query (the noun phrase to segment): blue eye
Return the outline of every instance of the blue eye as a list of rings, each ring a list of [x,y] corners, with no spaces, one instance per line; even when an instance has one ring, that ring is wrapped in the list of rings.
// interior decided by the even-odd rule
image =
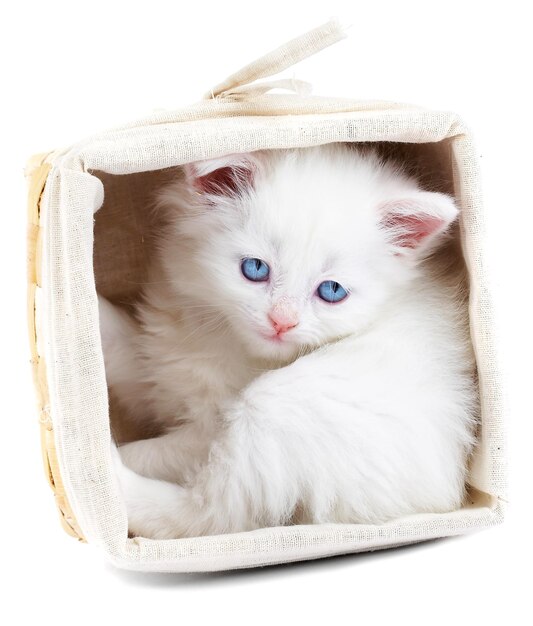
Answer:
[[[241,270],[243,275],[250,280],[256,282],[266,281],[269,277],[270,269],[268,265],[262,260],[255,258],[245,258],[241,264]]]
[[[323,300],[329,303],[333,303],[340,302],[348,296],[348,292],[338,283],[334,281],[329,280],[323,282],[318,286],[317,291],[317,295]]]

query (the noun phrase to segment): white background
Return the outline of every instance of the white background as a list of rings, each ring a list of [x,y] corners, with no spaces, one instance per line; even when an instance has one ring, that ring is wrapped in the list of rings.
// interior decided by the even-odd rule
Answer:
[[[3,295],[1,311],[2,354],[1,539],[0,556],[4,578],[0,617],[4,624],[22,624],[32,619],[44,624],[150,623],[213,624],[320,623],[402,624],[531,623],[532,491],[532,340],[531,325],[532,216],[531,101],[529,93],[532,54],[526,2],[389,1],[301,3],[279,2],[189,2],[88,0],[64,2],[45,0],[4,5],[0,36],[3,94],[1,101],[2,242],[0,246]],[[510,489],[508,513],[505,525],[470,536],[384,552],[246,572],[210,575],[153,575],[122,572],[107,565],[93,546],[79,545],[60,530],[52,497],[43,477],[26,333],[25,282],[25,187],[22,168],[30,154],[68,145],[94,132],[138,118],[158,108],[170,109],[194,101],[228,74],[281,43],[325,21],[334,14],[350,27],[349,38],[284,74],[313,82],[317,94],[401,100],[459,112],[475,132],[483,172],[494,290],[508,398]]]

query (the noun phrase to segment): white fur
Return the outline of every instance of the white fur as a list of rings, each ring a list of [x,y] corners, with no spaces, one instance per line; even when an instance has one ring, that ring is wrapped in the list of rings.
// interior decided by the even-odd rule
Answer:
[[[116,465],[127,505],[131,532],[149,537],[166,538],[238,531],[290,523],[379,522],[410,513],[448,511],[459,507],[464,494],[466,463],[471,446],[475,406],[472,356],[463,321],[466,314],[453,286],[436,280],[425,257],[436,247],[458,212],[449,196],[421,191],[415,182],[371,154],[366,156],[344,146],[337,145],[301,150],[240,155],[187,166],[184,179],[164,190],[160,198],[169,222],[160,239],[158,262],[136,310],[137,324],[101,298],[101,326],[108,381],[133,419],[157,421],[168,429],[164,436],[121,446]],[[236,170],[237,190],[201,191],[199,179],[228,166]],[[300,322],[274,342],[267,312],[286,305]],[[271,265],[270,281],[255,284],[241,276],[241,258],[258,257]],[[319,283],[330,278],[351,291],[346,301],[328,305],[315,295]],[[407,245],[400,214],[431,222],[432,232],[412,245]]]

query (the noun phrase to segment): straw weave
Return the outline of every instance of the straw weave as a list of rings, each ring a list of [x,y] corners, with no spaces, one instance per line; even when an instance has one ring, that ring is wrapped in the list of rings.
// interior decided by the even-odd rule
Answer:
[[[51,164],[45,162],[46,154],[35,155],[29,162],[26,171],[29,185],[28,202],[28,239],[27,243],[28,259],[27,269],[28,285],[28,321],[32,371],[37,397],[42,452],[45,475],[53,492],[63,528],[70,535],[84,541],[83,535],[71,510],[58,466],[52,422],[50,415],[45,359],[39,354],[37,343],[36,316],[36,291],[41,288],[41,255],[40,202]]]

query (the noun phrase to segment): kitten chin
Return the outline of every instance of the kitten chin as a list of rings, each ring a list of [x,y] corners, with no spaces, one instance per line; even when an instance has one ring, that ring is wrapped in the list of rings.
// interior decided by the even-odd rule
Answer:
[[[276,363],[285,364],[292,361],[304,350],[309,349],[305,346],[300,346],[296,344],[287,342],[286,340],[276,340],[259,337],[254,340],[245,338],[243,342],[247,353],[251,358],[256,359],[270,361]]]

